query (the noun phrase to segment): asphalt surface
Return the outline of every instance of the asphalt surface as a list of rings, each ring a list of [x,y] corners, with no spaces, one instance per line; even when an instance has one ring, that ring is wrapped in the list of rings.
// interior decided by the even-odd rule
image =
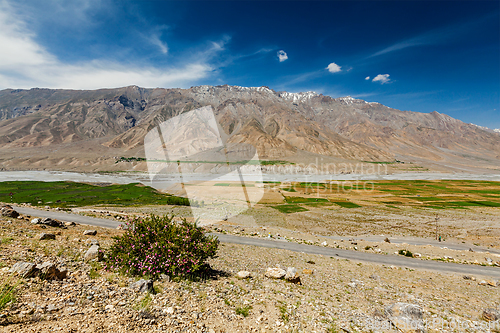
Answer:
[[[445,248],[456,250],[466,251],[470,249],[474,250],[476,252],[488,252],[498,254],[500,254],[500,251],[470,244],[462,244],[454,242],[446,241],[439,242],[435,240],[429,239],[418,238],[408,237],[388,237],[392,243],[403,244],[415,245],[420,246],[427,245],[431,245],[436,247]],[[351,239],[356,240],[360,240],[376,242],[382,242],[387,236],[374,236],[370,235],[368,236],[321,236],[323,237],[338,240],[344,239],[345,240]]]
[[[210,233],[218,238],[221,242],[255,246],[269,248],[281,249],[310,254],[319,255],[362,262],[366,262],[391,266],[391,265],[417,269],[428,270],[437,272],[485,276],[500,279],[500,268],[474,265],[466,265],[411,258],[393,255],[385,255],[331,248],[319,246],[300,244],[292,242],[272,240],[270,239],[254,238],[231,235],[216,233]],[[95,218],[63,212],[45,211],[31,208],[15,206],[15,210],[24,215],[29,215],[32,217],[48,217],[62,221],[73,222],[81,224],[90,225],[108,228],[117,228],[120,222],[105,219]]]

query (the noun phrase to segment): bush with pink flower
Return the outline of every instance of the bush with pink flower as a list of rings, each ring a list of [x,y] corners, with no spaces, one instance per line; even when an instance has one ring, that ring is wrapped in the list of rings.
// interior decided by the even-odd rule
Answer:
[[[124,234],[115,238],[115,243],[107,250],[106,269],[113,271],[117,271],[129,276],[149,276],[156,279],[161,273],[173,277],[194,276],[204,268],[207,259],[215,257],[218,247],[218,241],[216,237],[204,235],[203,229],[185,220],[176,223],[171,215],[161,217],[152,215],[148,218],[136,218],[130,221],[126,225]]]

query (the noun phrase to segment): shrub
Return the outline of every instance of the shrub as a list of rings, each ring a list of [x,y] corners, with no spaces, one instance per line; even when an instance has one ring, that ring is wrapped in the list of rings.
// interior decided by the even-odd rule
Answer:
[[[183,277],[192,276],[200,271],[204,266],[206,259],[215,257],[218,246],[218,239],[212,236],[206,236],[202,229],[184,219],[179,223],[173,221],[173,216],[166,216],[160,217],[152,215],[148,218],[137,218],[127,223],[125,232],[122,236],[114,237],[115,241],[107,252],[107,262],[105,267],[109,270],[118,271],[125,275],[138,276],[144,275],[156,278],[162,273],[173,277],[178,276]]]
[[[397,252],[401,255],[403,255],[409,257],[413,257],[413,253],[411,251],[407,250],[400,250]]]

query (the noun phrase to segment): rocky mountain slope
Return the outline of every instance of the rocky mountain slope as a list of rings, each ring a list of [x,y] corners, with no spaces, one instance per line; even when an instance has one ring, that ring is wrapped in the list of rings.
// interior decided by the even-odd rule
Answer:
[[[331,161],[356,161],[387,162],[396,160],[461,168],[480,167],[484,170],[496,170],[500,164],[500,136],[496,133],[436,112],[430,114],[396,110],[377,103],[371,103],[349,97],[333,98],[312,92],[302,93],[276,92],[266,87],[253,87],[223,86],[200,86],[187,89],[146,89],[135,86],[87,91],[42,89],[18,90],[7,89],[0,92],[0,162],[4,169],[42,168],[100,170],[108,169],[114,165],[117,156],[144,157],[144,136],[161,122],[187,111],[210,104],[230,143],[246,142],[256,146],[260,159],[298,161],[327,158]]]

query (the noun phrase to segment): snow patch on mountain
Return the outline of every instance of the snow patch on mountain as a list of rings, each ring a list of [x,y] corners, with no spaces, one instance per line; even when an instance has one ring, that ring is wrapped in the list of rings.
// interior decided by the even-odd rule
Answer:
[[[334,99],[334,100],[346,105],[357,104],[369,104],[374,105],[372,104],[377,104],[379,103],[371,102],[370,103],[360,99],[356,99],[350,96],[345,96],[347,97],[341,97]]]
[[[471,123],[470,124],[483,130],[490,131],[491,131],[491,129],[487,127],[478,125]],[[498,130],[494,130],[492,131],[496,131]]]
[[[313,91],[308,91],[310,92],[300,92],[298,93],[280,92],[278,96],[286,100],[294,102],[302,102],[310,99],[314,97],[319,96],[319,94]]]
[[[500,128],[499,129],[495,129],[492,131],[499,133],[500,133]]]

